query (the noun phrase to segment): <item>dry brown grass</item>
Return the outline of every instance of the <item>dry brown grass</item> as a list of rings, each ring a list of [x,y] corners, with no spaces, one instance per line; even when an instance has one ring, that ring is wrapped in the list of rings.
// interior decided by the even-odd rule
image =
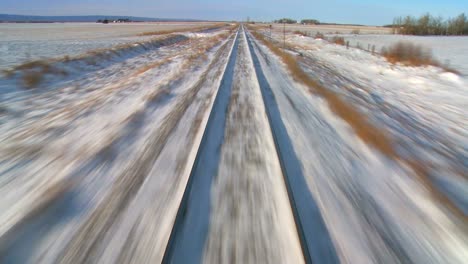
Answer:
[[[231,33],[226,33],[222,34],[219,34],[215,36],[208,38],[203,42],[199,43],[192,48],[192,53],[187,56],[187,60],[184,63],[182,67],[186,68],[192,65],[198,60],[205,60],[208,58],[206,54],[213,48],[229,36],[233,34]]]
[[[295,80],[304,84],[310,89],[310,92],[320,95],[326,100],[331,110],[351,126],[359,138],[385,155],[396,162],[406,164],[415,173],[419,180],[436,200],[445,205],[454,214],[464,219],[467,219],[464,214],[453,202],[442,193],[438,189],[431,180],[428,170],[429,166],[419,161],[405,159],[399,155],[394,147],[394,142],[386,132],[370,123],[368,119],[364,116],[352,106],[342,99],[339,95],[323,86],[315,81],[306,73],[302,69],[296,57],[284,51],[257,32],[252,31],[252,34],[266,46],[284,62]]]
[[[345,42],[344,37],[342,37],[334,36],[330,41],[333,43],[340,45],[345,45]]]
[[[400,63],[411,66],[418,66],[431,65],[438,66],[441,64],[434,59],[433,58],[430,50],[425,50],[422,46],[418,45],[408,42],[399,42],[392,45],[388,48],[382,48],[382,54],[389,62],[394,63]]]
[[[193,48],[194,52],[187,56],[186,60],[182,66],[182,68],[186,68],[194,63],[197,59],[202,59],[206,60],[207,58],[206,53],[210,51],[213,47],[230,35],[232,33],[225,33],[223,34],[219,34],[215,36],[208,38],[201,43],[193,44],[195,45]],[[163,59],[143,66],[139,68],[133,73],[133,77],[140,75],[150,70],[155,68],[160,67],[173,61],[173,57],[168,57]]]
[[[185,28],[183,29],[164,30],[160,31],[146,32],[142,33],[137,36],[152,36],[163,35],[177,33],[185,32],[190,31],[190,29]],[[197,30],[202,28],[196,28],[192,30]]]
[[[116,53],[120,50],[128,49],[133,47],[135,43],[125,44],[106,49],[98,49],[89,51],[84,54],[75,57],[65,56],[61,58],[53,58],[45,60],[36,60],[24,63],[11,69],[5,70],[2,71],[6,78],[10,78],[19,73],[23,87],[30,89],[39,86],[45,78],[45,75],[50,74],[60,75],[64,76],[68,74],[65,70],[58,67],[62,61],[63,62],[84,61],[86,64],[96,66],[99,61],[110,57],[112,53]],[[158,41],[163,42],[172,37],[170,36],[155,40]]]
[[[11,78],[17,73],[21,74],[22,82],[26,88],[33,88],[38,86],[43,81],[46,74],[52,74],[67,75],[66,71],[57,67],[57,63],[65,62],[66,63],[76,61],[84,61],[86,64],[96,66],[100,60],[108,58],[114,54],[116,54],[120,51],[129,49],[135,46],[135,42],[128,44],[122,44],[111,48],[103,49],[98,49],[89,51],[84,54],[75,57],[65,56],[61,58],[55,58],[44,60],[36,60],[28,62],[7,70],[2,70],[3,75],[7,78]],[[238,24],[230,25],[219,23],[211,26],[206,26],[189,29],[186,28],[178,30],[166,31],[161,31],[156,34],[159,35],[185,31],[204,30],[225,26],[228,31],[232,33],[237,28]],[[152,41],[162,42],[163,43],[174,36],[166,36],[161,38],[155,39],[148,41],[151,45]],[[228,35],[227,34],[220,34],[214,38],[218,39]],[[139,43],[144,46],[147,42]],[[145,71],[144,67],[142,67],[141,72]],[[147,35],[152,35],[150,31]],[[147,67],[151,68],[151,65]]]
[[[177,33],[186,32],[200,31],[218,28],[226,25],[222,23],[219,23],[214,25],[208,26],[203,26],[188,28],[173,29],[169,30],[156,31],[150,32],[145,32],[138,35],[140,36],[150,36],[161,35]]]
[[[63,58],[44,60],[37,60],[25,63],[8,70],[4,70],[3,73],[7,78],[11,77],[17,73],[20,74],[21,82],[25,88],[30,89],[38,87],[44,80],[47,74],[67,75],[66,71],[57,67],[55,63],[81,60],[85,62],[89,65],[98,65],[99,59],[104,59],[109,56],[111,52],[117,52],[117,50],[122,50],[130,48],[135,44],[131,44],[125,44],[109,49],[101,49],[90,51],[83,55],[72,58],[65,56]],[[225,33],[223,34],[219,34],[206,40],[206,43],[201,46],[196,48],[196,54],[190,55],[187,63],[190,63],[199,58],[206,58],[206,53],[223,39],[227,37],[231,33]],[[158,67],[171,61],[170,59],[167,59],[143,66],[136,71],[133,76],[141,74],[153,68]],[[236,25],[228,27],[229,32],[235,31]],[[168,36],[157,40],[162,42],[171,37]]]
[[[30,89],[37,87],[43,80],[44,78],[44,74],[40,72],[34,71],[26,71],[28,72],[24,72],[22,78],[22,82],[24,87]]]
[[[34,60],[36,61],[31,61],[20,65],[14,68],[14,69],[21,70],[29,70],[39,68],[45,69],[43,70],[47,71],[51,67],[49,63],[43,60]]]
[[[285,52],[280,48],[267,40],[260,34],[254,31],[251,33],[275,53],[286,64],[294,79],[308,86],[311,92],[318,94],[326,99],[330,107],[334,112],[348,123],[350,124],[360,138],[377,149],[391,157],[397,156],[392,146],[392,142],[381,129],[374,126],[354,108],[348,104],[337,94],[318,83],[314,80],[306,73],[302,69],[295,56],[289,53]]]
[[[262,29],[260,30],[265,30],[270,28],[270,25],[268,24],[269,25],[265,24],[249,24],[248,27],[253,27],[257,30]]]
[[[307,33],[302,31],[296,30],[292,32],[294,33],[292,34],[296,34],[302,36],[307,36]]]
[[[15,74],[13,73],[18,72],[22,73],[21,77],[22,83],[24,87],[30,89],[35,88],[41,84],[47,74],[55,74],[66,75],[67,73],[66,71],[53,66],[46,61],[42,60],[35,60],[37,61],[32,61],[18,66],[11,70],[11,74]]]
[[[54,60],[49,61],[43,60],[37,60],[29,62],[20,65],[10,70],[14,72],[19,71],[30,71],[34,70],[39,71],[45,74],[49,73],[53,73],[66,74],[65,70],[59,69],[57,68],[52,65],[52,62],[54,62]]]
[[[171,62],[172,60],[172,58],[165,58],[165,59],[155,62],[145,65],[139,68],[134,72],[133,76],[137,76],[142,74],[154,68],[156,68]]]
[[[407,66],[432,66],[439,67],[443,69],[448,72],[451,72],[456,74],[460,74],[458,71],[444,65],[440,63],[440,62],[433,58],[431,51],[428,49],[424,49],[422,46],[414,44],[410,42],[399,42],[394,44],[387,48],[382,49],[381,53],[389,62],[393,64],[400,63]]]

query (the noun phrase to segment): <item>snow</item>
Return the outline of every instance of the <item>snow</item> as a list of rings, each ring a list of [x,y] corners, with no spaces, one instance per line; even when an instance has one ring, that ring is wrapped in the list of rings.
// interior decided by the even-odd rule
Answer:
[[[367,145],[359,139],[349,125],[335,115],[324,100],[310,93],[308,89],[291,78],[280,60],[260,44],[256,51],[260,59],[261,65],[277,101],[282,117],[302,165],[309,189],[317,202],[338,253],[341,263],[390,263],[403,262],[426,263],[464,263],[468,257],[467,235],[463,230],[463,218],[450,213],[445,204],[437,200],[410,168],[401,162],[392,160]],[[439,79],[437,75],[443,72],[438,69],[416,69],[389,65],[382,59],[361,51],[349,51],[342,47],[310,39],[290,36],[289,43],[309,47],[301,52],[315,61],[303,65],[310,75],[340,94],[348,94],[347,100],[351,100],[352,93],[342,87],[348,87],[347,78],[367,83],[350,88],[355,93],[371,92],[382,94],[382,101],[376,102],[359,101],[354,107],[361,107],[380,126],[386,126],[395,137],[400,125],[393,123],[395,129],[381,121],[394,122],[392,118],[374,117],[383,113],[376,107],[392,100],[401,102],[393,107],[403,106],[408,115],[417,114],[426,115],[426,122],[442,122],[441,126],[450,126],[464,132],[460,135],[443,131],[442,138],[449,137],[455,150],[466,145],[465,120],[466,89],[462,86],[455,86],[445,78]],[[407,82],[406,78],[416,75],[416,80],[435,81],[433,90],[442,88],[442,92],[436,92],[437,98],[430,92],[419,98],[421,92],[412,90],[411,86],[395,87],[395,82]],[[411,151],[423,152],[428,155],[434,155],[432,151],[422,150],[415,142],[408,141],[404,142]],[[379,77],[379,70],[389,71],[404,78],[387,77]],[[424,144],[440,149],[436,138],[430,136]],[[454,158],[448,158],[438,161],[452,169]],[[439,108],[434,102],[444,99],[441,94],[445,96],[446,103]],[[449,105],[455,110],[448,114],[443,109]],[[414,140],[424,136],[412,130]],[[451,175],[455,180],[464,182],[460,176]],[[458,194],[466,198],[466,188],[461,188],[463,192]],[[379,91],[382,84],[387,84],[387,89]],[[448,122],[444,118],[451,118],[454,123]],[[417,104],[425,104],[425,109]]]
[[[342,35],[350,44],[350,46],[356,46],[358,42],[362,47],[367,49],[368,45],[375,45],[375,51],[380,52],[383,47],[388,47],[400,41],[409,42],[419,45],[428,50],[432,51],[433,57],[443,64],[456,70],[461,72],[464,76],[468,76],[468,37],[464,36],[416,36],[394,35],[366,35]]]
[[[439,68],[433,67],[410,67],[389,64],[384,58],[356,49],[351,49],[306,38],[296,38],[294,43],[300,43],[302,47],[307,46],[303,54],[308,54],[315,59],[307,62],[306,70],[315,78],[326,86],[341,94],[363,112],[367,114],[377,126],[385,128],[397,142],[399,149],[407,159],[421,160],[430,165],[432,177],[437,181],[445,181],[445,190],[464,212],[468,212],[468,201],[465,194],[468,190],[468,179],[462,173],[468,169],[463,159],[468,155],[468,119],[467,115],[468,103],[468,80],[455,74],[446,72]]]
[[[213,184],[211,198],[212,202],[211,223],[206,245],[203,263],[225,263],[229,262],[242,263],[303,263],[303,258],[278,158],[275,149],[272,136],[263,104],[259,86],[248,47],[244,32],[240,32],[239,46],[235,68],[234,77],[237,81],[233,83],[231,99],[228,109],[224,140],[221,150],[219,168]]]
[[[13,23],[15,24],[3,23],[0,24],[0,70],[4,70],[28,61],[49,58],[56,58],[66,56],[76,56],[92,50],[111,48],[116,45],[126,44],[150,40],[155,36],[138,36],[139,33],[150,32],[198,28],[196,27],[213,25],[215,23],[178,23],[125,23],[111,24],[89,23],[35,23],[31,24],[25,23]]]
[[[435,59],[443,65],[458,71],[466,78],[468,78],[468,36],[421,36],[399,35],[391,34],[391,28],[373,27],[346,26],[310,25],[286,25],[287,39],[297,44],[304,42],[309,42],[319,31],[327,37],[343,37],[345,41],[349,41],[350,47],[355,47],[359,44],[362,48],[367,50],[369,46],[375,45],[375,51],[380,53],[383,47],[388,47],[400,41],[413,43],[421,46],[425,49],[431,52]],[[274,23],[272,33],[275,39],[283,40],[283,26]],[[293,31],[299,31],[308,35],[306,37],[295,35]],[[271,35],[269,29],[262,29],[263,33],[267,36]],[[361,32],[358,34],[352,34],[351,32],[356,29]]]
[[[96,66],[96,71],[72,75],[59,82],[50,82],[51,87],[41,87],[34,90],[25,90],[8,81],[1,83],[7,87],[2,94],[1,107],[6,110],[2,117],[0,159],[0,172],[1,176],[0,194],[5,198],[0,201],[0,238],[9,250],[5,257],[8,261],[39,263],[39,259],[45,263],[53,262],[58,256],[82,258],[89,251],[85,248],[99,234],[107,234],[105,240],[108,245],[95,248],[96,255],[108,259],[115,258],[120,249],[119,237],[129,236],[132,227],[158,217],[162,220],[154,230],[151,241],[159,241],[159,249],[151,259],[159,262],[175,216],[193,158],[193,151],[186,150],[196,149],[210,101],[219,81],[219,76],[210,76],[210,83],[203,86],[200,100],[193,101],[192,88],[208,67],[220,45],[216,46],[205,53],[205,59],[194,60],[190,55],[198,53],[200,48],[214,44],[210,38],[220,33],[214,33],[182,45],[172,45],[137,54],[122,61],[112,61]],[[145,178],[135,197],[127,201],[119,189],[122,184],[134,182]],[[114,221],[99,213],[106,210],[123,216]],[[162,202],[156,211],[147,210],[152,199]],[[21,255],[22,246],[28,240],[31,253],[27,256]],[[165,62],[142,72],[140,68],[153,65],[155,61]],[[167,182],[179,187],[177,193],[167,188]],[[165,128],[179,124],[172,133]],[[43,206],[57,209],[41,211]],[[146,171],[136,174],[142,167],[147,167]],[[115,209],[109,200],[119,203]],[[95,225],[96,230],[89,230],[87,226]],[[125,203],[129,204],[129,210],[125,211]],[[33,217],[37,209],[40,217]],[[163,134],[168,136],[165,144]],[[16,239],[7,239],[14,234]],[[180,159],[172,159],[175,154]],[[180,175],[177,179],[170,175]],[[48,202],[48,192],[52,196]],[[81,240],[86,235],[87,239]]]
[[[304,71],[312,78],[337,94],[391,138],[400,159],[387,156],[360,139],[352,127],[333,112],[325,99],[310,92],[309,88],[296,81],[280,59],[241,28],[237,35],[224,30],[184,33],[171,41],[158,39],[116,48],[114,40],[128,37],[112,32],[106,38],[113,45],[107,53],[79,55],[72,61],[53,61],[52,66],[68,71],[67,76],[50,72],[39,86],[27,90],[22,84],[22,71],[0,80],[0,262],[12,263],[98,262],[103,263],[161,263],[169,242],[174,241],[173,263],[197,262],[211,263],[232,262],[304,263],[303,246],[316,248],[312,252],[315,263],[337,263],[326,256],[330,251],[343,263],[466,263],[468,258],[466,222],[468,183],[466,158],[468,154],[468,78],[434,67],[411,67],[391,64],[378,55],[288,33],[287,41]],[[311,197],[293,209],[288,196],[285,179],[304,183],[294,197]],[[280,157],[292,153],[298,173],[285,178],[285,160]],[[288,153],[281,152],[276,131],[280,123],[291,149]],[[419,162],[428,172],[427,178],[422,177],[408,161]],[[320,224],[302,216],[314,213],[322,219]],[[57,32],[73,25],[53,26]],[[79,42],[95,41],[75,35]],[[266,91],[274,100],[262,101]],[[272,122],[271,108],[279,113]],[[308,228],[296,226],[297,219]],[[187,204],[181,203],[183,197],[188,197]],[[280,40],[279,31],[272,36]],[[292,217],[300,210],[298,219]],[[182,215],[183,222],[175,222]]]

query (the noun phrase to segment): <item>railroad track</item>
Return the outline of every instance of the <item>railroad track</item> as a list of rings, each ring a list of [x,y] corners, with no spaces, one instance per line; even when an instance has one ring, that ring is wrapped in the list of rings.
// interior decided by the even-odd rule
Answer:
[[[279,110],[266,78],[263,73],[254,50],[256,43],[252,36],[241,26],[234,41],[227,66],[206,127],[189,180],[187,184],[167,246],[162,263],[200,263],[204,257],[210,229],[210,218],[211,210],[216,210],[211,204],[212,197],[210,195],[213,183],[219,170],[225,138],[229,133],[226,129],[233,101],[238,100],[239,92],[234,88],[240,80],[234,79],[236,60],[244,59],[239,57],[241,45],[247,50],[255,72],[255,77],[261,92],[261,96],[274,143],[274,147],[286,190],[289,204],[291,209],[303,259],[304,263],[338,263],[338,258],[318,208],[307,186],[301,169],[301,165],[295,154],[293,147],[281,118]],[[230,262],[236,262],[232,258]]]
[[[199,209],[210,210],[206,207],[209,203],[210,184],[213,174],[206,174],[204,170],[211,171],[216,171],[219,159],[219,151],[217,151],[218,145],[222,143],[224,132],[224,126],[218,126],[214,123],[218,123],[224,124],[226,119],[227,104],[229,103],[231,87],[233,79],[234,67],[238,45],[238,40],[239,30],[235,37],[227,65],[223,75],[221,83],[212,108],[192,170],[182,199],[167,246],[162,263],[172,263],[174,258],[178,258],[178,251],[186,252],[192,249],[186,249],[184,243],[190,238],[183,235],[187,224],[187,210],[189,203],[205,207]],[[202,196],[198,196],[200,201],[189,201],[194,183],[199,185],[204,191]],[[192,224],[197,224],[206,227],[208,219],[204,219],[200,219],[195,223],[192,220]],[[196,238],[204,240],[203,232]],[[201,249],[197,248],[198,254],[200,254]],[[215,160],[208,160],[213,157]]]
[[[259,81],[262,93],[263,101],[265,105],[277,152],[281,165],[290,201],[299,235],[304,256],[306,263],[339,263],[338,258],[327,230],[317,205],[310,193],[302,171],[300,162],[296,155],[291,141],[288,135],[286,128],[281,119],[281,115],[275,99],[267,80],[262,70],[257,56],[254,50],[254,45],[257,45],[251,34],[248,34],[248,41],[249,47],[252,52],[252,56],[257,77]]]

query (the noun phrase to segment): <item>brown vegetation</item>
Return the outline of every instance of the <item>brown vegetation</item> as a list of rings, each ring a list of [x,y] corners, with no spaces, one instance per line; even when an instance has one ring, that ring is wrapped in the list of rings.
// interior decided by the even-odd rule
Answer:
[[[260,34],[254,31],[253,30],[252,34],[275,53],[286,64],[294,79],[308,86],[311,92],[318,94],[326,99],[331,109],[343,119],[349,123],[361,139],[387,155],[392,157],[396,156],[395,150],[393,149],[391,140],[387,137],[385,133],[378,128],[371,125],[370,122],[351,106],[344,101],[339,95],[321,85],[314,80],[306,73],[302,69],[299,63],[294,56],[289,53],[285,52],[280,48],[267,40]]]
[[[231,34],[232,30],[230,29],[228,33],[219,34],[215,36],[208,38],[200,43],[192,43],[193,47],[193,52],[187,56],[187,58],[182,67],[182,68],[186,68],[191,65],[193,65],[195,60],[201,59],[206,60],[207,58],[207,53],[215,46],[219,44],[219,42],[227,38]],[[152,69],[169,63],[173,61],[173,57],[169,57],[143,66],[139,68],[134,72],[133,76],[137,76],[146,72]]]
[[[189,67],[189,66],[194,64],[194,61],[201,59],[204,60],[208,59],[206,54],[223,40],[227,38],[228,36],[232,34],[233,33],[223,33],[225,34],[220,34],[209,38],[204,42],[197,45],[193,47],[193,53],[189,55],[188,55],[187,59],[182,67]]]
[[[19,73],[23,86],[30,89],[39,86],[44,79],[45,75],[49,74],[53,74],[65,76],[68,73],[63,69],[59,68],[57,63],[64,62],[66,63],[76,61],[82,61],[89,65],[93,65],[96,66],[101,59],[105,59],[110,57],[112,53],[116,54],[120,51],[132,48],[135,44],[133,43],[129,44],[123,44],[107,49],[98,49],[89,51],[85,54],[74,57],[65,56],[62,58],[55,58],[44,60],[36,60],[28,62],[7,70],[3,70],[3,73],[6,78],[10,78]],[[171,38],[171,35],[160,39],[148,41],[151,43],[152,41],[163,42]]]
[[[303,36],[308,36],[306,32],[297,30],[296,30],[292,33]]]
[[[342,37],[334,36],[331,40],[331,42],[339,45],[345,45],[345,42],[344,37]]]
[[[25,63],[8,70],[2,70],[5,77],[9,78],[18,73],[23,87],[30,89],[38,87],[44,80],[47,74],[67,75],[66,71],[58,67],[55,63],[76,61],[80,60],[83,61],[89,65],[97,65],[100,59],[104,59],[110,57],[112,53],[116,53],[121,50],[125,50],[133,47],[134,43],[129,44],[124,44],[108,49],[100,49],[89,51],[86,54],[71,58],[67,55],[62,58],[58,58],[45,60],[37,60]],[[196,53],[190,56],[189,61],[192,61],[198,58],[202,55],[206,58],[204,54],[220,41],[228,36],[229,32],[224,34],[219,34],[206,40],[207,44],[197,49]],[[169,62],[171,60],[166,60],[143,66],[136,71],[135,75],[142,74],[150,69]],[[171,38],[171,35],[155,41],[159,42],[163,42]],[[231,34],[237,25],[228,26],[227,28]],[[146,43],[142,43],[143,46]]]
[[[266,46],[284,62],[295,80],[304,84],[310,89],[310,92],[320,95],[326,100],[331,110],[335,113],[351,126],[359,138],[385,155],[396,162],[405,164],[414,171],[419,180],[430,192],[434,198],[449,208],[451,212],[466,219],[463,212],[449,199],[445,195],[440,192],[430,179],[430,175],[426,168],[427,166],[421,162],[405,159],[399,155],[394,147],[394,142],[385,131],[373,125],[357,110],[351,105],[344,101],[339,95],[323,86],[310,77],[301,67],[300,64],[295,57],[266,39],[260,33],[253,31],[252,34]]]
[[[422,46],[418,45],[408,42],[399,42],[387,48],[383,48],[381,53],[389,62],[394,63],[401,63],[407,65],[413,66],[417,66],[430,65],[439,66],[440,64],[432,58],[432,54],[429,50],[425,50]]]
[[[434,66],[439,67],[443,69],[448,72],[459,74],[459,72],[446,66],[442,64],[432,57],[432,53],[429,49],[425,49],[421,46],[408,42],[399,42],[387,48],[383,48],[381,53],[389,62],[393,64],[400,63],[407,66]]]
[[[162,35],[176,33],[186,32],[190,31],[191,32],[196,31],[200,31],[218,28],[224,26],[225,26],[225,24],[219,23],[214,25],[208,26],[202,26],[190,28],[185,28],[166,30],[159,31],[145,32],[138,35],[141,36],[145,36]]]
[[[28,71],[23,74],[23,79],[22,77],[23,85],[24,87],[29,89],[37,87],[43,80],[44,76],[41,72],[32,71]]]
[[[139,68],[134,72],[133,76],[137,76],[146,72],[154,68],[159,67],[172,61],[172,58],[166,58],[159,61],[154,62],[143,66]]]
[[[54,67],[49,63],[45,61],[41,60],[35,60],[37,61],[32,61],[18,66],[9,72],[13,74],[18,71],[22,73],[22,83],[24,87],[29,89],[37,87],[43,81],[46,74],[58,74],[65,75],[68,73],[62,69],[57,69],[59,68]]]

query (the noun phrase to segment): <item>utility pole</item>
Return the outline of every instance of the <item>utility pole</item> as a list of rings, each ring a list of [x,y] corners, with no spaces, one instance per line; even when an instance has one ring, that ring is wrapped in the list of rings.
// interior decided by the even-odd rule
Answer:
[[[286,22],[284,20],[283,22],[283,49],[285,49],[285,26]]]

